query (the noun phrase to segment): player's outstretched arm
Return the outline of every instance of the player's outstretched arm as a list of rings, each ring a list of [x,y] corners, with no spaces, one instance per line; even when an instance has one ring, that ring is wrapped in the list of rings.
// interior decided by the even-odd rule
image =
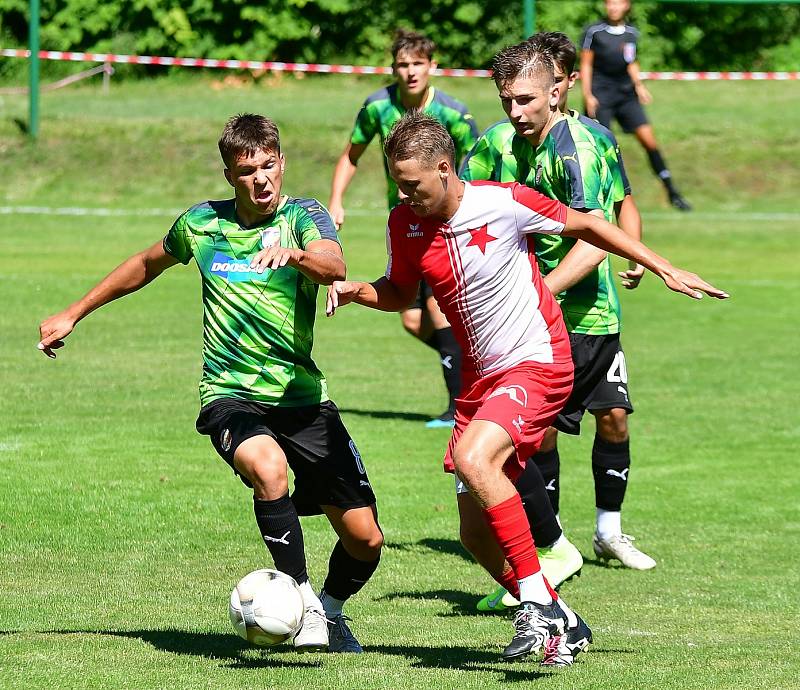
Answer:
[[[333,177],[330,199],[328,204],[328,208],[338,231],[344,223],[345,213],[343,206],[343,197],[357,170],[358,161],[365,150],[367,145],[349,143],[337,162]]]
[[[599,248],[639,263],[661,278],[670,289],[687,295],[696,299],[702,298],[702,292],[721,300],[729,297],[727,293],[711,285],[695,274],[676,268],[667,260],[651,250],[644,244],[628,236],[613,225],[595,216],[568,209],[565,229],[563,234],[585,240]]]
[[[251,269],[261,273],[267,269],[277,270],[287,265],[295,268],[307,276],[313,282],[324,285],[329,285],[336,280],[343,280],[346,276],[346,268],[341,248],[336,241],[325,239],[320,239],[308,243],[305,249],[288,248],[277,245],[261,250],[253,259],[250,265]]]
[[[556,266],[543,280],[552,294],[556,295],[575,285],[592,272],[606,258],[606,252],[601,250],[589,243],[579,240]],[[602,210],[591,210],[586,212],[602,218]]]
[[[93,311],[113,300],[140,289],[178,261],[164,250],[162,240],[149,248],[132,256],[115,269],[79,300],[63,311],[47,319],[40,324],[40,340],[37,347],[52,359],[56,357],[54,350],[63,347],[65,338],[71,333],[77,323]]]
[[[353,302],[368,307],[384,311],[403,311],[413,300],[417,291],[417,285],[398,285],[383,277],[371,283],[351,281],[336,281],[329,287],[326,304],[326,316],[333,316],[337,308]]]

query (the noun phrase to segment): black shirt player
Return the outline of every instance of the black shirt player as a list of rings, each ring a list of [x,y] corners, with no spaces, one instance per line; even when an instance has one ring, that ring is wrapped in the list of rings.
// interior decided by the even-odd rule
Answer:
[[[666,188],[671,205],[683,211],[691,210],[689,203],[682,197],[673,184],[671,174],[659,150],[652,126],[649,124],[643,106],[653,101],[651,95],[641,81],[636,52],[639,31],[624,22],[630,7],[630,0],[605,0],[607,18],[586,28],[581,44],[581,81],[587,115],[596,119],[606,127],[610,127],[612,118],[616,118],[626,133],[633,133],[645,149],[653,169]]]

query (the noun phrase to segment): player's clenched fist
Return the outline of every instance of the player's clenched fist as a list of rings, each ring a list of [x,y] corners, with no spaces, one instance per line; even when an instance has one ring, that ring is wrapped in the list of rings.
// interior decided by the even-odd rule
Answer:
[[[328,289],[326,304],[326,316],[332,316],[335,312],[336,308],[350,303],[355,300],[359,292],[361,284],[349,281],[334,281]]]
[[[50,317],[40,324],[40,340],[37,346],[46,355],[51,358],[57,357],[54,350],[64,346],[63,339],[71,333],[75,325],[75,320],[65,312],[60,313]]]
[[[278,246],[274,246],[262,250],[255,256],[250,265],[250,269],[262,274],[267,268],[276,270],[287,265],[295,267],[299,265],[302,254],[302,250]]]

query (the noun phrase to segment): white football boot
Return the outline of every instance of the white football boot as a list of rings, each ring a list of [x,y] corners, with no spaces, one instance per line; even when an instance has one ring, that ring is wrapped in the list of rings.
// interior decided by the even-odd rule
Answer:
[[[592,546],[597,557],[603,560],[616,559],[629,568],[639,570],[648,570],[654,568],[657,564],[654,559],[633,546],[634,537],[624,534],[614,535],[605,539],[600,537],[595,533],[592,540]]]
[[[301,628],[295,636],[293,641],[294,647],[300,651],[327,651],[329,644],[328,623],[323,610],[312,607],[306,607]]]

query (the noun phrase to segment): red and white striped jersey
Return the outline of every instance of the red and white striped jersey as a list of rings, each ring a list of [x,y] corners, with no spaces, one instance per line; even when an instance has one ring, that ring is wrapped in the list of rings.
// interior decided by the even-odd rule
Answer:
[[[464,196],[457,211],[449,221],[419,218],[407,205],[400,205],[390,213],[387,231],[388,264],[386,276],[394,284],[407,286],[424,279],[429,285],[462,348],[463,373],[470,379],[508,368],[522,362],[563,363],[571,361],[570,347],[560,308],[544,284],[535,259],[532,233],[559,234],[566,220],[566,206],[518,183],[473,182],[465,184]]]

